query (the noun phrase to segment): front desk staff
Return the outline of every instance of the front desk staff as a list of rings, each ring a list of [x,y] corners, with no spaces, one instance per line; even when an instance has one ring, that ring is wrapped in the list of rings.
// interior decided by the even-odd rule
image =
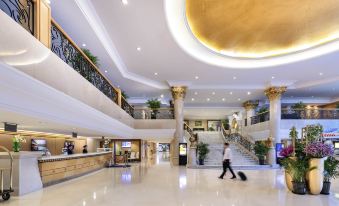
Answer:
[[[66,141],[65,146],[66,144],[67,154],[70,155],[74,154],[73,149],[74,151],[74,147],[75,147],[73,142],[67,142]]]

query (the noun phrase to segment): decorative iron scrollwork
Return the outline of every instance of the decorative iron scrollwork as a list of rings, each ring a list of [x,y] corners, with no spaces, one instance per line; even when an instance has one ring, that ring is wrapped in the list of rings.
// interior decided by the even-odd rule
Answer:
[[[34,5],[33,0],[0,0],[0,9],[3,11],[14,20],[18,23],[29,32],[33,35],[34,35]]]
[[[51,27],[51,31],[52,45],[51,50],[65,62],[86,79],[91,83],[104,94],[113,101],[118,104],[118,93],[111,85],[96,69],[82,54],[71,42],[57,27],[57,26],[52,23]],[[122,108],[132,116],[133,112],[130,105],[126,101],[122,107]]]
[[[134,107],[129,104],[124,98],[121,98],[121,108],[127,112],[127,113],[133,117],[134,117]]]

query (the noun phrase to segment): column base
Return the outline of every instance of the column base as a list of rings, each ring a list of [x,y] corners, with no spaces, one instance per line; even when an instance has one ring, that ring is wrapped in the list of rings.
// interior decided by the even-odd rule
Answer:
[[[188,162],[187,166],[190,167],[192,167],[197,166],[196,157],[196,148],[191,148],[189,149],[188,158]]]
[[[274,147],[271,147],[268,153],[268,164],[272,166],[276,166],[277,165],[276,158],[276,151]]]

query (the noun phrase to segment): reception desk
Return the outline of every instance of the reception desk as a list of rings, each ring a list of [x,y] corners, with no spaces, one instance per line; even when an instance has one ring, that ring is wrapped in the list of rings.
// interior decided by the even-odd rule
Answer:
[[[69,179],[81,176],[100,169],[104,167],[107,161],[109,161],[112,157],[112,152],[111,151],[107,152],[100,152],[84,154],[64,155],[46,157],[42,157],[38,159],[38,165],[43,186],[46,186],[57,183],[65,181]]]

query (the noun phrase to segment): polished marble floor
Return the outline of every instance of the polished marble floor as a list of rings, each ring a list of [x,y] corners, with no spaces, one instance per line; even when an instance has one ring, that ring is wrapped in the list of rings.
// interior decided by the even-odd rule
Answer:
[[[151,161],[134,165],[130,168],[126,168],[104,169],[93,174],[64,183],[48,187],[40,191],[19,198],[15,197],[9,201],[0,203],[2,205],[35,206],[97,206],[112,205],[135,206],[151,205],[172,206],[264,206],[280,206],[285,205],[292,206],[296,205],[319,206],[339,206],[339,182],[337,179],[333,184],[331,195],[327,196],[320,195],[318,196],[307,195],[301,196],[292,194],[285,189],[283,176],[280,170],[251,170],[245,171],[249,178],[245,183],[239,180],[234,181],[227,178],[223,180],[216,179],[221,171],[213,169],[188,169],[180,167],[173,167],[169,164],[167,156],[162,154],[157,158],[155,158]]]

